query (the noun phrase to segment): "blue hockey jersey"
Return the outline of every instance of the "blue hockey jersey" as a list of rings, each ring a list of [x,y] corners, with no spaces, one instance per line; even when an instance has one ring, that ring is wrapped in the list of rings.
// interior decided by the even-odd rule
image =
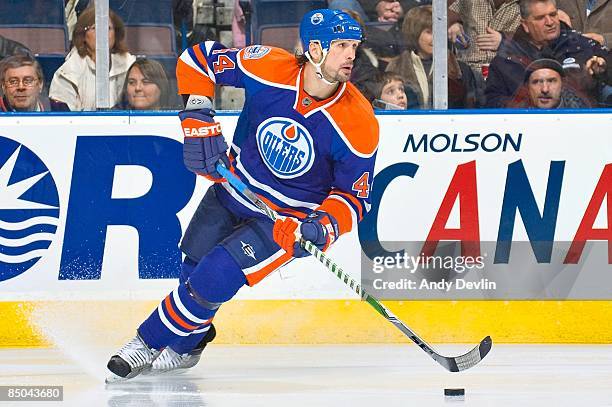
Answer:
[[[283,215],[303,218],[314,210],[321,209],[331,214],[338,221],[340,234],[350,231],[370,208],[369,198],[378,143],[378,124],[370,104],[351,83],[342,83],[330,98],[317,101],[303,90],[303,67],[298,64],[296,57],[278,48],[256,45],[240,49],[225,49],[221,44],[210,41],[198,44],[184,51],[177,64],[178,93],[213,97],[215,85],[229,85],[245,89],[246,100],[233,139],[230,154],[233,172],[271,207]],[[231,196],[231,204],[256,213],[260,212],[229,186],[223,183],[224,191]]]

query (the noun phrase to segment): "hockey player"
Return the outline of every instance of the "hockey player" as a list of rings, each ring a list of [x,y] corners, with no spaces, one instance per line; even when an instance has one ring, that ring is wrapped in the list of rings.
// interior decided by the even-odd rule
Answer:
[[[296,241],[296,232],[325,251],[340,235],[352,230],[369,209],[369,197],[378,142],[378,124],[369,103],[348,81],[362,36],[360,25],[345,13],[338,10],[322,9],[307,13],[300,24],[300,35],[305,54],[295,56],[277,48],[255,45],[240,49],[226,49],[216,42],[205,42],[188,49],[180,56],[177,66],[178,85],[187,107],[179,113],[184,133],[184,158],[187,168],[214,181],[194,214],[181,243],[181,249],[185,254],[178,286],[139,327],[136,336],[112,356],[107,366],[111,373],[107,381],[129,379],[141,373],[160,372],[191,367],[197,363],[203,348],[216,336],[212,320],[221,305],[232,298],[243,285],[252,286],[293,259],[307,254]],[[211,105],[215,84],[245,87],[246,100],[237,125],[229,154]],[[266,203],[286,218],[273,222],[232,188],[217,172],[216,165],[220,160]]]

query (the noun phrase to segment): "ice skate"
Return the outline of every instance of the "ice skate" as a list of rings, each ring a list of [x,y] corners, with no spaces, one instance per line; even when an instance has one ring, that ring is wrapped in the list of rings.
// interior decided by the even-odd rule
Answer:
[[[144,371],[151,368],[151,363],[159,356],[160,351],[155,349],[149,348],[144,342],[138,334],[126,344],[114,355],[109,360],[107,367],[111,374],[105,379],[106,383],[111,383],[126,380],[135,377]]]
[[[181,354],[177,353],[170,347],[166,347],[152,363],[151,368],[142,373],[149,374],[159,374],[174,371],[179,372],[194,366],[199,362],[202,353],[207,344],[211,342],[216,337],[216,331],[212,323],[209,331],[193,350],[187,353]]]

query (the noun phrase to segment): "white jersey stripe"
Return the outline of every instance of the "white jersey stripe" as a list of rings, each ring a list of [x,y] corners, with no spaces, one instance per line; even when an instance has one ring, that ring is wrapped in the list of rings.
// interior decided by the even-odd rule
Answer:
[[[245,269],[243,269],[244,274],[247,275],[258,272],[259,271],[273,262],[279,258],[284,254],[285,254],[285,250],[281,249],[266,259],[262,261],[256,265]]]
[[[202,333],[207,332],[210,328],[210,324],[203,328],[192,331],[192,334]]]
[[[261,83],[270,86],[278,88],[296,91],[298,89],[294,86],[281,84],[269,81],[259,77],[245,69],[241,61],[241,57],[244,50],[243,48],[238,54],[236,59],[238,63],[239,68],[244,74]]]
[[[252,177],[246,170],[242,164],[239,156],[236,161],[236,167],[245,177],[250,184],[255,187],[267,193],[276,199],[284,203],[288,207],[292,208],[299,207],[303,207],[308,208],[313,210],[319,206],[320,204],[296,200],[288,197],[273,189],[266,185],[259,182]]]
[[[165,326],[172,332],[177,335],[182,336],[187,336],[191,333],[181,331],[176,328],[170,323],[166,317],[162,308],[161,304],[160,302],[157,309],[160,319]]]
[[[187,310],[187,309],[182,302],[178,294],[178,289],[174,289],[172,293],[172,297],[178,309],[183,315],[184,316],[192,322],[196,324],[201,324],[207,321],[206,319],[201,319],[195,316]]]
[[[206,41],[204,42],[206,53],[206,55],[210,55],[215,44],[215,41]]]
[[[298,107],[299,99],[300,91],[299,93],[300,85],[300,81],[301,75],[303,68],[300,68],[296,80],[296,88],[295,101],[293,107],[293,109],[297,111]]]
[[[340,90],[334,99],[324,105],[314,109],[305,114],[304,117],[308,118],[309,117],[318,111],[323,110],[326,112],[324,109],[325,109],[335,103],[343,94],[346,88],[346,83],[343,83]]]
[[[359,157],[364,158],[370,158],[376,153],[378,146],[371,154],[364,154],[354,149],[354,148],[350,142],[346,137],[334,120],[331,115],[327,110],[323,109],[322,112],[327,118],[331,124],[340,136],[352,153]]]
[[[189,54],[187,50],[183,52],[179,58],[181,60],[186,64],[197,71],[199,73],[205,76],[210,78],[208,74],[203,71],[193,60],[191,56]]]

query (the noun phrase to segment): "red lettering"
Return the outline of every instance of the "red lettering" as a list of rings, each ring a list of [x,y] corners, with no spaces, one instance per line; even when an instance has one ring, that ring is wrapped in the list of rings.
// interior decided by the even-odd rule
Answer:
[[[568,252],[564,261],[565,264],[577,264],[580,258],[587,240],[597,240],[608,241],[608,263],[612,265],[612,164],[606,165],[598,182]],[[607,228],[603,229],[592,227],[605,198],[607,197]]]
[[[480,253],[479,219],[476,174],[476,162],[472,161],[458,166],[453,177],[430,230],[422,250],[423,255],[431,257],[434,253],[440,240],[461,241],[461,250],[462,256],[479,257]],[[458,196],[460,208],[460,227],[456,229],[446,228],[447,222]]]

